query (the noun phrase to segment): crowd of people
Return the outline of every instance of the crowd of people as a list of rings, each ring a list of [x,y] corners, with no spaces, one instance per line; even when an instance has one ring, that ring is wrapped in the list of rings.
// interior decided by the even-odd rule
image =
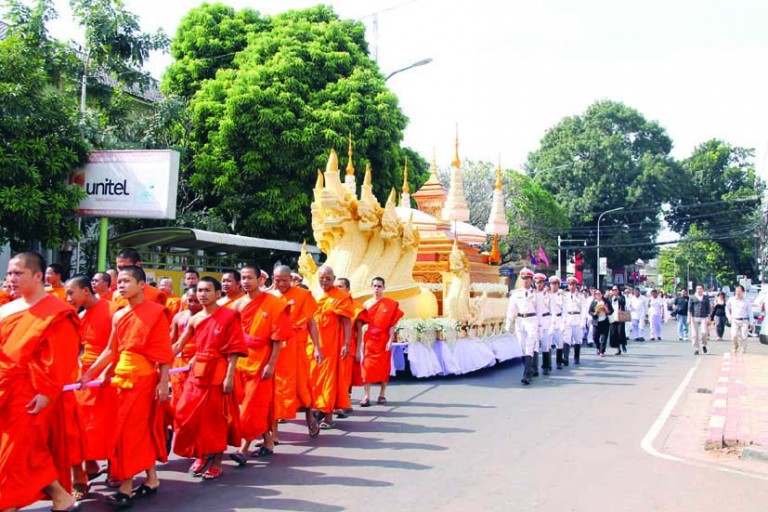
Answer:
[[[166,461],[169,451],[192,460],[188,472],[207,481],[220,479],[225,454],[238,466],[245,466],[251,457],[271,457],[279,440],[278,425],[303,413],[309,438],[334,427],[334,417],[345,418],[351,408],[351,386],[364,386],[360,407],[385,404],[395,326],[403,314],[396,301],[384,297],[385,279],[372,279],[370,300],[359,304],[349,294],[349,282],[326,265],[318,268],[320,290],[315,297],[288,266],[276,265],[270,276],[255,264],[223,272],[220,279],[189,271],[185,274],[183,295],[175,295],[172,279],[163,277],[150,286],[136,249],[124,249],[117,256],[115,270],[65,279],[63,268],[34,252],[19,253],[10,260],[0,303],[0,511],[19,509],[47,496],[54,511],[74,511],[90,490],[89,482],[104,475],[108,486],[117,489],[104,500],[118,509],[132,506],[136,500],[156,495],[161,485],[155,464]],[[375,384],[381,385],[376,401],[372,401],[371,388]],[[134,476],[145,473],[142,484],[134,486]]]
[[[562,290],[559,276],[549,276],[523,268],[519,274],[523,286],[511,291],[505,327],[517,338],[523,353],[523,375],[520,381],[527,386],[539,375],[539,358],[544,376],[552,372],[552,351],[555,351],[556,369],[568,367],[572,348],[574,364],[580,364],[582,346],[595,347],[597,356],[604,357],[609,346],[615,350],[616,357],[626,353],[628,339],[639,342],[646,342],[646,332],[650,330],[649,341],[660,341],[663,324],[674,318],[677,322],[678,341],[691,341],[694,355],[708,352],[709,330],[714,325],[718,341],[723,340],[725,327],[729,325],[733,352],[744,352],[754,320],[750,302],[745,296],[744,286],[738,285],[732,297],[727,298],[725,292],[719,292],[714,299],[699,285],[692,296],[684,288],[677,297],[652,288],[648,297],[642,293],[639,287],[622,287],[615,283],[605,295],[601,289],[583,288],[575,277],[567,277],[567,288]]]

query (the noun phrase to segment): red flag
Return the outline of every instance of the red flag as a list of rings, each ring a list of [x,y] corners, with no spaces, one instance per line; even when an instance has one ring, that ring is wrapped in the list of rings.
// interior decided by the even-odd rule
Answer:
[[[543,261],[546,266],[549,266],[549,262],[547,257],[541,245],[540,245],[538,249],[538,254],[540,261]]]

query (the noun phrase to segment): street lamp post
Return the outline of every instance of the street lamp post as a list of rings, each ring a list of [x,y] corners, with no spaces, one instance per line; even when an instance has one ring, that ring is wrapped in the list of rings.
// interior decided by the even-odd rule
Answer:
[[[597,225],[597,243],[596,247],[597,251],[596,282],[595,280],[596,285],[595,288],[599,290],[600,268],[600,223],[603,216],[607,214],[622,210],[625,208],[623,207],[619,207],[604,212],[599,215]]]
[[[400,69],[398,69],[388,74],[385,79],[385,82],[389,80],[393,76],[404,71],[411,69],[415,67],[422,66],[426,65],[432,62],[433,59],[430,57],[420,60]]]

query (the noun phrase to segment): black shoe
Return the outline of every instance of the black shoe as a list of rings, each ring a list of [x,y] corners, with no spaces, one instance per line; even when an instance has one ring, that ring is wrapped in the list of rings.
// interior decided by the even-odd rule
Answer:
[[[622,354],[622,351],[620,349],[613,355],[617,355],[617,356]]]
[[[694,353],[694,355],[699,355],[699,350],[695,350]]]
[[[708,350],[707,351],[707,347],[706,345],[702,347],[702,350],[704,354],[707,354]]]
[[[524,385],[530,385],[530,379],[526,377],[525,377],[521,379],[521,383]]]
[[[627,351],[627,350],[626,346],[622,346],[621,348],[624,353],[628,352]]]

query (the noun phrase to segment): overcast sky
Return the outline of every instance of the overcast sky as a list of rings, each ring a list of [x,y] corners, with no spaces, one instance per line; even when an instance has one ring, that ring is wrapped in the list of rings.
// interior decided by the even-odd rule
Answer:
[[[768,2],[756,0],[646,0],[642,2],[615,0],[343,0],[327,1],[341,17],[358,19],[366,24],[370,46],[377,49],[380,68],[385,74],[431,56],[433,63],[394,76],[386,84],[399,96],[403,111],[410,119],[404,142],[429,159],[434,149],[440,166],[448,165],[452,157],[454,132],[458,123],[461,158],[496,161],[500,156],[504,167],[520,168],[530,151],[536,150],[545,131],[566,116],[579,114],[599,98],[620,101],[640,111],[646,118],[661,123],[676,144],[672,155],[683,159],[700,143],[713,137],[757,150],[756,167],[765,178],[768,147],[768,98],[765,77],[768,60]],[[161,27],[172,37],[183,14],[202,2],[194,0],[124,0],[128,9],[140,16],[143,30],[153,31]],[[222,0],[237,9],[248,6],[266,14],[311,6],[318,2],[299,0]],[[52,28],[54,37],[81,40],[79,28],[73,24],[67,0],[54,0],[61,17]],[[149,69],[159,78],[171,57],[153,56]]]

